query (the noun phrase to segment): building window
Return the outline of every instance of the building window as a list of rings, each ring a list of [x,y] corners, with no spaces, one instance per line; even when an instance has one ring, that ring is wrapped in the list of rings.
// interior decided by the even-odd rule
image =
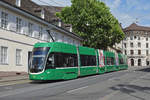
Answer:
[[[138,37],[134,36],[134,40],[135,39]]]
[[[62,38],[62,42],[66,41],[65,40],[63,35]]]
[[[33,24],[32,23],[28,23],[28,32],[29,36],[31,36],[32,38],[33,32]]]
[[[139,41],[138,43],[138,47],[141,47],[141,43]]]
[[[133,36],[130,36],[130,40],[133,40]]]
[[[39,27],[39,38],[42,39],[43,28],[40,26]]]
[[[134,66],[134,59],[131,59],[131,66]]]
[[[125,49],[124,53],[125,51],[125,55],[127,55],[127,51]]]
[[[138,50],[138,55],[141,55],[141,50]]]
[[[133,55],[134,53],[134,51],[132,50],[130,50],[130,54]]]
[[[7,29],[8,23],[8,14],[4,12],[1,12],[1,27],[5,29]]]
[[[146,51],[146,56],[150,55],[149,54],[149,51],[147,49]]]
[[[124,39],[125,40],[127,40],[126,36]]]
[[[20,49],[16,49],[16,65],[21,65],[21,54],[22,50]]]
[[[16,32],[21,33],[21,25],[22,19],[21,19],[17,17],[16,20]]]
[[[133,43],[130,43],[130,47],[133,47]]]
[[[141,59],[138,59],[138,66],[141,66]]]
[[[150,47],[149,46],[147,42],[146,44],[146,48]]]
[[[126,48],[126,43],[124,43],[124,47]]]
[[[140,40],[140,37],[138,37],[138,40]]]
[[[8,62],[8,47],[3,47],[3,45],[0,49],[0,63],[3,64],[7,64]]]
[[[58,34],[56,33],[54,33],[54,37],[55,41],[58,41]]]
[[[73,40],[73,45],[75,45],[75,40]]]
[[[148,37],[147,36],[146,41],[148,41]]]

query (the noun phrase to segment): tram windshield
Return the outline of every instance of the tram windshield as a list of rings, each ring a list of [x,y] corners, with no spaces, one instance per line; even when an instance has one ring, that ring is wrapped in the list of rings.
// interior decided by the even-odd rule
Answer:
[[[47,47],[37,47],[39,48],[34,48],[33,51],[31,64],[30,68],[30,72],[33,73],[41,72],[44,68],[45,61],[49,50],[51,48]]]

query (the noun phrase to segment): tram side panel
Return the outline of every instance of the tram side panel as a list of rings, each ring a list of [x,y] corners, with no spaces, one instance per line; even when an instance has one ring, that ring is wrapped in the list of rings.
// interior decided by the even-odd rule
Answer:
[[[96,58],[96,53],[94,48],[91,48],[79,46],[80,65],[81,65],[80,68],[80,76],[83,76],[95,74],[97,73],[97,65],[96,60],[97,56]]]
[[[64,80],[77,78],[78,74],[78,67],[77,69],[78,64],[77,51],[76,46],[71,45],[62,43],[63,44],[57,45],[57,46],[61,47],[61,51],[60,53],[59,51],[57,56],[59,56],[55,59],[58,60],[59,58],[59,61],[57,61],[55,76],[61,79],[65,79]]]
[[[106,66],[105,71],[108,72],[115,71],[115,66],[116,68],[115,61],[115,54],[112,52],[104,51],[105,61],[105,68]]]

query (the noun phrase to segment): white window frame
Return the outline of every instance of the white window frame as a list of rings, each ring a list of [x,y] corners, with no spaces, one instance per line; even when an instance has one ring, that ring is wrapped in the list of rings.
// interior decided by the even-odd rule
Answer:
[[[22,24],[20,23],[22,23],[22,19],[18,17],[16,17],[16,31],[17,33],[21,33]]]
[[[21,66],[22,64],[22,50],[20,49],[16,49],[16,64],[17,66]],[[19,54],[18,55],[18,53],[19,53]]]
[[[8,64],[8,47],[2,46],[0,48],[0,63],[3,64]],[[6,51],[4,51],[5,48]]]
[[[3,11],[1,13],[1,28],[6,29],[7,29],[8,25],[8,13],[7,13]]]

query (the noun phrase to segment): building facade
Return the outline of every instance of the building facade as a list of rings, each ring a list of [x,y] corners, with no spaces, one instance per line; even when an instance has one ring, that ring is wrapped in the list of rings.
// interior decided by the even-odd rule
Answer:
[[[150,27],[148,27],[140,26],[135,23],[132,24],[128,27],[127,27],[123,30],[125,34],[125,39],[122,41],[123,53],[127,55],[128,58],[128,62],[129,66],[149,66],[150,56]]]
[[[35,43],[40,42],[53,42],[53,38],[55,42],[62,42],[77,45],[77,46],[82,44],[81,43],[82,39],[77,35],[65,29],[50,23],[47,19],[49,14],[45,14],[46,11],[44,9],[37,11],[38,10],[37,9],[41,8],[36,4],[34,3],[30,0],[1,0],[0,3],[0,71],[22,71],[27,72],[28,70],[28,64],[31,57],[33,46]],[[23,2],[29,2],[32,6],[37,6],[35,10],[36,10],[34,13],[34,11],[30,11],[28,7],[23,7],[22,9],[22,4],[26,4]],[[30,9],[35,9],[33,8],[35,7],[31,8]],[[39,16],[36,13],[38,12]]]

